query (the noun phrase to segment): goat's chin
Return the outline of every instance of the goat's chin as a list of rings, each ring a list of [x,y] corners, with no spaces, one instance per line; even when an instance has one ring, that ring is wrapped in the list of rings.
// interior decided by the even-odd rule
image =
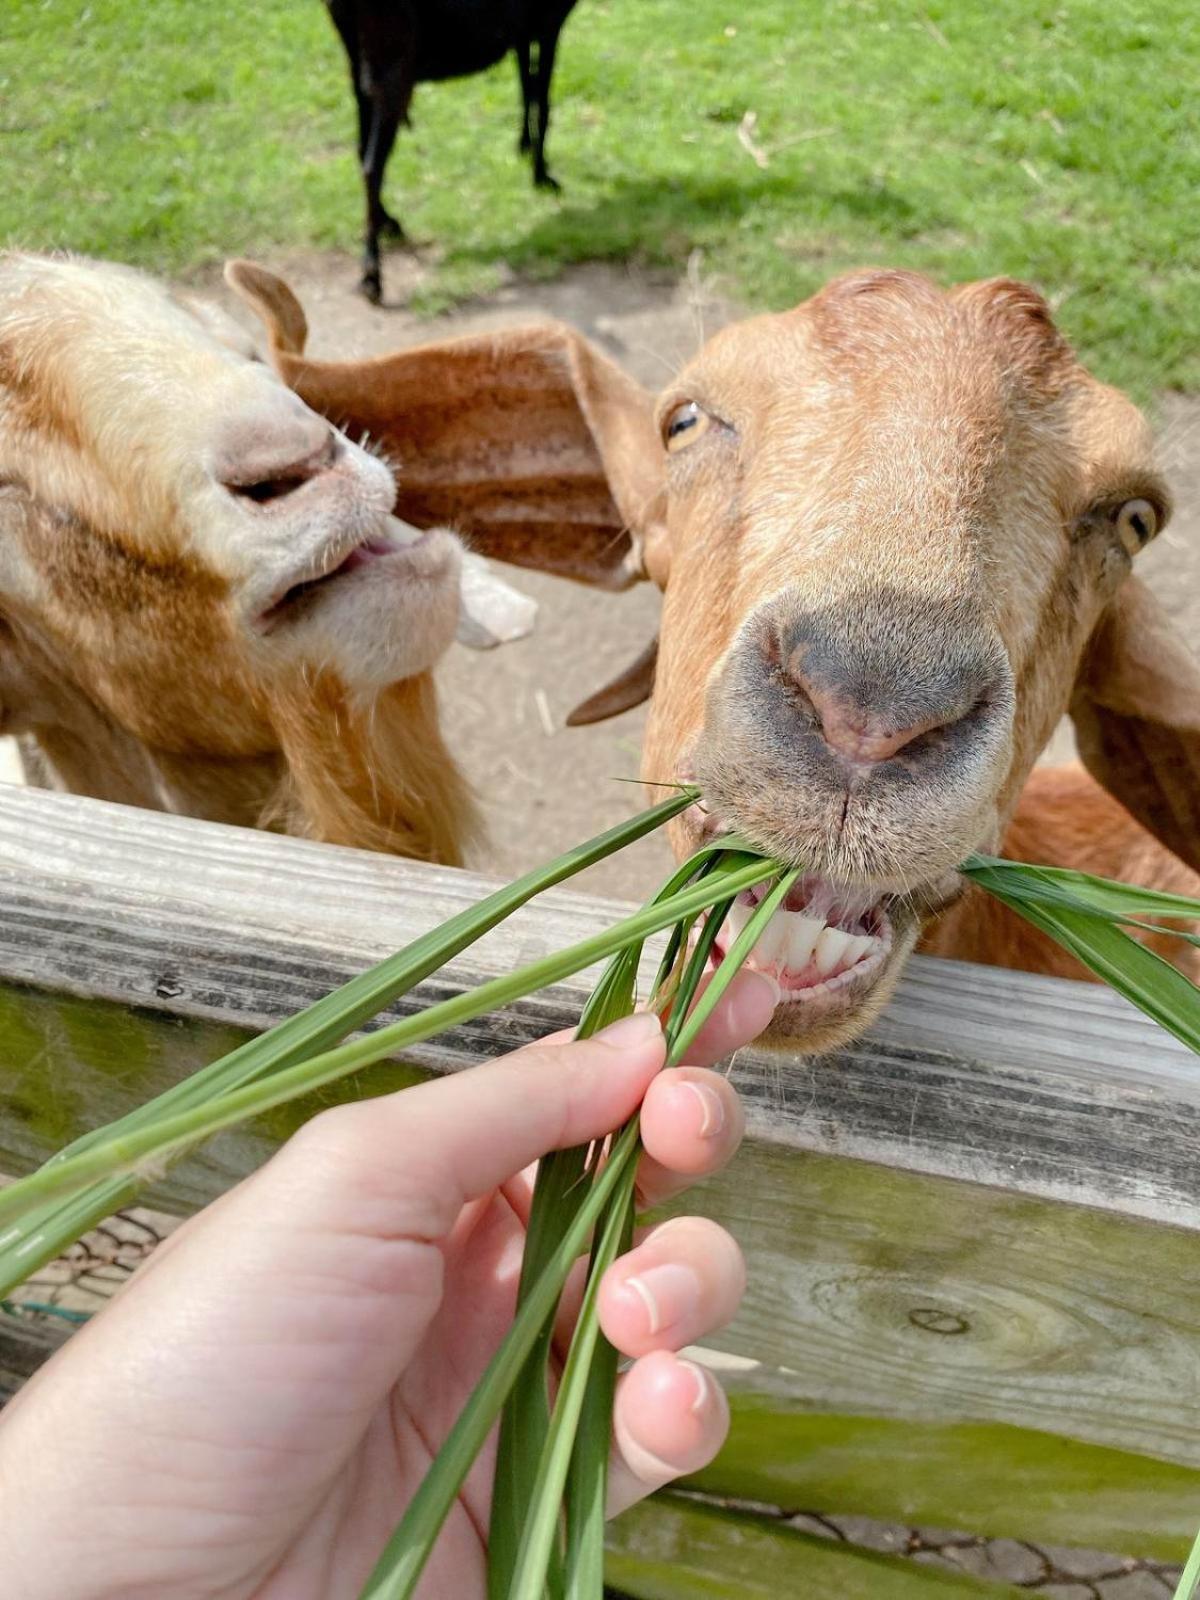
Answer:
[[[298,622],[290,645],[305,659],[337,673],[350,688],[362,695],[372,695],[402,680],[430,671],[455,639],[460,607],[461,547],[453,535],[437,529],[425,535],[418,550],[401,550],[339,580],[306,617]]]

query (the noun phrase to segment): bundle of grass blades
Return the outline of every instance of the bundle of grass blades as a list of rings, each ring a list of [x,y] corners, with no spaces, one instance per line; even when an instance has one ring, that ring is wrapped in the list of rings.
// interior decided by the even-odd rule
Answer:
[[[666,930],[668,941],[646,1003],[664,1015],[669,1064],[680,1060],[799,875],[732,836],[711,842],[680,868],[642,911],[589,940],[355,1040],[337,1043],[539,892],[655,828],[696,800],[696,790],[683,789],[668,801],[498,892],[325,999],[111,1126],[89,1135],[0,1195],[0,1296],[135,1194],[141,1174],[179,1156],[210,1135],[607,958],[608,964],[578,1026],[582,1036],[633,1010],[645,939]],[[412,1594],[459,1487],[497,1420],[502,1417],[490,1539],[489,1600],[601,1600],[603,1577],[603,1518],[617,1357],[599,1333],[596,1301],[601,1275],[627,1244],[632,1230],[639,1125],[636,1116],[601,1150],[580,1148],[553,1154],[539,1168],[514,1323],[406,1512],[363,1592],[363,1600],[403,1600]],[[1192,1048],[1200,1053],[1200,990],[1126,931],[1151,927],[1200,943],[1196,935],[1163,925],[1200,918],[1200,903],[1054,869],[973,856],[962,868],[967,877],[1041,928]],[[590,1244],[589,1276],[565,1365],[555,1384],[550,1361],[553,1320],[570,1268]],[[765,895],[702,991],[717,933],[737,895],[765,883]],[[1200,1539],[1187,1572],[1200,1573]],[[1188,1573],[1176,1599],[1190,1600]]]

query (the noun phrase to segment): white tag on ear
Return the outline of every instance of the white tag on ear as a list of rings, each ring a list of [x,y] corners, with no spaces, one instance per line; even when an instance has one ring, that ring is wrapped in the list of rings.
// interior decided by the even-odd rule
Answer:
[[[456,636],[459,642],[471,649],[488,649],[526,637],[533,631],[538,607],[537,602],[498,577],[486,559],[464,550],[462,560],[459,618]]]

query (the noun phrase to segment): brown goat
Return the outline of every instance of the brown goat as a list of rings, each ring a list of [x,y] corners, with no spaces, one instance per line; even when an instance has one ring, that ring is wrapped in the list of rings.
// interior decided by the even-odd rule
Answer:
[[[447,532],[416,533],[393,518],[394,485],[388,468],[303,404],[214,311],[199,311],[139,272],[92,261],[0,255],[0,732],[17,734],[34,781],[107,799],[427,858],[457,862],[474,823],[472,801],[440,738],[430,668],[454,636],[459,609],[459,546]]]
[[[825,1049],[859,1032],[881,1007],[924,928],[937,951],[1064,970],[963,894],[956,866],[971,849],[998,850],[1007,831],[1016,851],[1178,888],[1200,867],[1200,671],[1130,567],[1138,550],[1166,522],[1169,506],[1145,422],[1130,401],[1083,370],[1034,289],[1004,278],[943,291],[909,272],[867,271],[840,278],[792,312],[752,319],[718,334],[654,405],[648,395],[569,328],[545,327],[430,346],[360,363],[308,363],[286,331],[300,313],[285,286],[263,276],[256,287],[282,373],[308,403],[401,452],[398,511],[419,526],[451,521],[489,555],[615,588],[644,575],[664,589],[661,643],[587,708],[594,717],[653,694],[643,768],[648,779],[700,778],[707,802],[674,825],[677,851],[728,824],[811,871],[755,953],[784,991],[780,1032],[808,1049]],[[1038,753],[1069,708],[1087,769],[1115,798],[1110,802],[1084,777],[1035,777],[1026,809],[1013,818]]]

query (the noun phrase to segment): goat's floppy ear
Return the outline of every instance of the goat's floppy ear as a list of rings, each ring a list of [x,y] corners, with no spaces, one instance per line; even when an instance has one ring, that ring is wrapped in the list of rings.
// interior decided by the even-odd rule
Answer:
[[[308,333],[306,318],[302,306],[289,286],[282,278],[250,261],[242,259],[232,259],[224,267],[225,280],[238,296],[258,314],[266,329],[271,356],[278,366],[280,356],[289,355],[302,356]]]
[[[635,660],[606,685],[575,707],[566,718],[566,725],[571,727],[588,725],[608,719],[645,702],[652,694],[659,647],[657,634]]]
[[[482,555],[606,588],[621,589],[645,576],[665,581],[664,466],[650,395],[580,334],[563,324],[547,323],[425,345],[364,361],[314,362],[289,347],[286,329],[296,321],[292,311],[280,315],[280,280],[237,262],[229,280],[265,316],[277,370],[306,403],[360,440],[382,448],[396,469],[397,515],[419,527],[452,526]]]
[[[1070,706],[1082,759],[1088,770],[1178,858],[1200,871],[1200,667],[1149,589],[1136,578],[1129,578],[1103,616],[1088,645]]]

